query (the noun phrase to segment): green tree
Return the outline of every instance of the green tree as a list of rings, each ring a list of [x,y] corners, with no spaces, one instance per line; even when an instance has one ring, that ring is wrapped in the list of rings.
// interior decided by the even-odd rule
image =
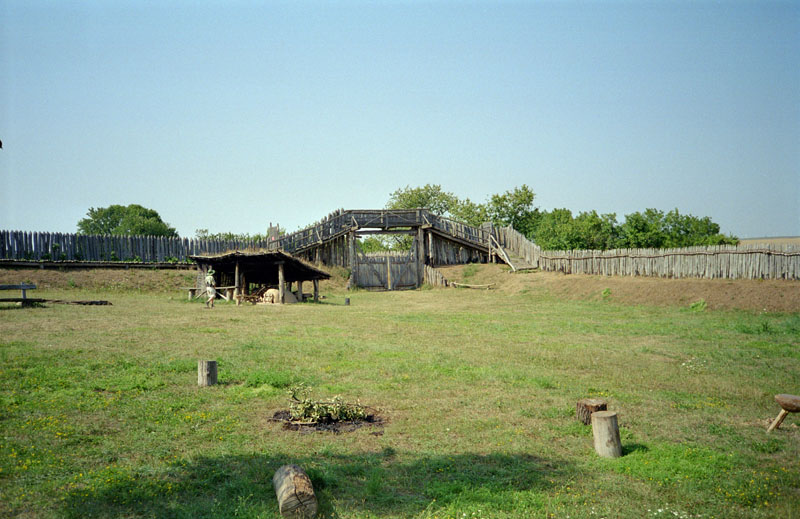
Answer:
[[[378,235],[373,235],[359,240],[359,248],[363,253],[382,252],[390,250],[392,244],[385,239],[383,239]]]
[[[176,230],[163,221],[157,211],[149,209],[137,204],[133,204],[126,206],[114,205],[104,208],[90,208],[86,218],[81,219],[77,225],[78,233],[83,234],[141,235],[178,237]]]
[[[581,248],[581,238],[570,209],[563,208],[561,209],[555,209],[549,212],[545,211],[541,213],[534,230],[535,242],[544,249],[551,250],[569,250]]]
[[[633,248],[670,248],[727,244],[737,244],[739,240],[734,236],[727,236],[720,233],[720,227],[708,217],[698,217],[691,215],[682,215],[675,209],[667,213],[654,209],[646,209],[643,213],[637,212],[627,215],[625,221],[620,227],[620,237],[624,247]]]
[[[652,208],[648,208],[643,212],[636,212],[626,215],[626,219],[620,229],[623,246],[627,248],[662,248],[666,242],[667,236],[663,212]]]
[[[458,199],[451,193],[443,191],[440,185],[425,184],[425,186],[413,188],[409,186],[397,190],[391,193],[389,201],[386,206],[387,209],[409,209],[424,208],[438,215],[449,215],[452,208]]]
[[[690,215],[681,215],[677,208],[665,214],[664,223],[666,234],[665,247],[674,248],[708,245],[738,244],[738,238],[721,234],[719,225],[715,223],[708,217],[697,217]]]
[[[616,214],[612,213],[599,215],[595,210],[587,212],[581,212],[574,220],[572,224],[575,228],[580,241],[577,247],[581,249],[600,250],[604,250],[616,248],[620,245],[619,232],[619,228],[616,218]]]
[[[474,203],[468,198],[463,200],[456,200],[450,210],[451,217],[455,220],[477,227],[490,220],[486,204]]]
[[[493,223],[504,225],[510,225],[519,232],[527,236],[532,234],[536,226],[540,213],[533,205],[535,194],[528,186],[523,185],[501,194],[495,194],[491,196],[487,204],[488,215]]]

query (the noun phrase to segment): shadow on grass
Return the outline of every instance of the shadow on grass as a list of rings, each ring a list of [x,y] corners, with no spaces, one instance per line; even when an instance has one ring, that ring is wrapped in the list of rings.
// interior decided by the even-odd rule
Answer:
[[[280,517],[271,479],[277,468],[286,463],[297,463],[307,471],[312,481],[319,501],[321,517],[338,518],[357,510],[373,516],[412,517],[427,511],[456,506],[507,508],[514,500],[512,494],[528,491],[542,491],[563,482],[571,468],[562,461],[554,462],[527,455],[492,454],[488,455],[467,454],[424,457],[409,462],[399,461],[394,449],[388,448],[378,453],[359,455],[335,455],[295,458],[285,455],[247,455],[199,458],[187,463],[177,463],[160,471],[142,471],[138,473],[111,473],[98,475],[95,482],[69,490],[65,497],[65,516],[73,518],[130,517],[185,518],[222,517]]]
[[[624,443],[622,446],[622,455],[624,456],[636,452],[648,452],[649,448],[645,445],[636,443]]]

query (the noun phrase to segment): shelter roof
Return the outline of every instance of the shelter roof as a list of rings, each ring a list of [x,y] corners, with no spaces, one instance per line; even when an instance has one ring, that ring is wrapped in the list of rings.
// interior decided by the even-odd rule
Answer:
[[[329,279],[331,275],[306,262],[292,256],[282,251],[242,251],[236,250],[213,255],[202,255],[188,256],[200,265],[209,265],[216,270],[221,272],[228,271],[233,272],[238,262],[240,272],[244,273],[248,282],[274,285],[278,284],[278,265],[282,264],[284,269],[284,277],[287,282]]]

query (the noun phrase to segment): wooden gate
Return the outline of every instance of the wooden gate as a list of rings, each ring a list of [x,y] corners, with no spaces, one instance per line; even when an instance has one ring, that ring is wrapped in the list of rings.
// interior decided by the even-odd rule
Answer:
[[[417,288],[420,284],[420,276],[418,263],[414,252],[417,248],[413,246],[411,251],[405,252],[392,252],[364,254],[358,251],[354,265],[353,279],[356,286],[363,288],[377,290],[393,290]]]

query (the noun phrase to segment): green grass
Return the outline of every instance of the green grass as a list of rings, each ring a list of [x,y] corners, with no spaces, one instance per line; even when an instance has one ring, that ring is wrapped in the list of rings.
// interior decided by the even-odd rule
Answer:
[[[433,290],[383,293],[330,293],[324,303],[267,307],[219,303],[212,311],[177,295],[115,290],[106,292],[46,291],[40,297],[112,300],[113,307],[55,306],[27,309],[0,307],[0,517],[192,517],[279,518],[271,477],[280,464],[297,462],[309,472],[319,497],[322,517],[352,518],[667,517],[791,517],[800,515],[800,418],[791,414],[777,432],[766,434],[767,422],[779,412],[774,393],[800,393],[800,315],[622,306],[610,300],[565,303],[534,290],[515,296],[496,291]],[[287,387],[299,382],[313,386],[315,398],[341,397],[379,409],[386,424],[340,434],[287,432],[270,419],[274,412],[288,408]],[[624,456],[616,460],[599,459],[591,445],[591,429],[575,421],[575,401],[590,396],[604,397],[619,414]],[[196,386],[197,359],[217,359],[220,385],[204,389]]]

